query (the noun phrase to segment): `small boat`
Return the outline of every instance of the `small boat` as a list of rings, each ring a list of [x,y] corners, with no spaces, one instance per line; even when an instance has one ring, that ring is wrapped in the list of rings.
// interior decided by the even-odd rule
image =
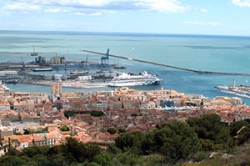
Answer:
[[[13,79],[5,81],[5,83],[10,84],[17,84],[18,82],[18,80],[16,79]]]
[[[114,65],[114,69],[127,69],[123,66],[120,66],[116,65],[115,67]]]
[[[36,72],[41,72],[50,71],[54,70],[50,67],[44,67],[40,68],[35,68],[31,71]]]
[[[34,44],[33,46],[33,52],[29,54],[32,56],[37,56],[38,54],[35,50]]]
[[[119,60],[118,63],[112,68],[117,69],[125,69],[125,67],[124,66],[120,66],[119,64]]]
[[[88,71],[86,70],[74,70],[70,72],[70,74],[75,75],[83,75],[88,74]]]

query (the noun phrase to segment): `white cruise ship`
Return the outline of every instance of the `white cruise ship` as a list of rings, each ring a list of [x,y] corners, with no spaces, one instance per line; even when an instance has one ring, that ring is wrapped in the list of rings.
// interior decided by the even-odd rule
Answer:
[[[142,74],[138,75],[131,75],[127,73],[122,73],[122,74],[118,76],[113,78],[108,85],[109,86],[117,87],[126,86],[137,86],[146,85],[159,84],[161,81],[161,79],[160,79],[155,75],[150,74],[145,71]]]

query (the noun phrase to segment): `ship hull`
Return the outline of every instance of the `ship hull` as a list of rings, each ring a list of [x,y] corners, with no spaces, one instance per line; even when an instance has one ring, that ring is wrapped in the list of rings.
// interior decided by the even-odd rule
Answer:
[[[54,69],[50,68],[36,68],[31,71],[35,72],[39,72],[52,71]]]
[[[132,75],[132,76],[126,73],[124,73],[121,75],[113,78],[108,85],[108,86],[113,87],[133,86],[144,86],[149,85],[160,84],[161,80],[162,79],[157,78],[155,75],[149,74],[146,72],[145,72],[141,75]]]
[[[149,81],[147,82],[143,82],[129,83],[130,82],[126,83],[109,83],[108,86],[113,87],[117,87],[132,86],[143,86],[152,85],[156,85],[160,84],[160,81]]]

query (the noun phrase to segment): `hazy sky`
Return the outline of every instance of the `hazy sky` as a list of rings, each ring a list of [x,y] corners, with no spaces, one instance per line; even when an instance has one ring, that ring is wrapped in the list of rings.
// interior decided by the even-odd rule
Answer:
[[[250,36],[250,0],[0,0],[0,30],[32,30],[55,31],[75,31],[98,32],[127,32],[179,34],[203,34],[226,35],[245,35]]]

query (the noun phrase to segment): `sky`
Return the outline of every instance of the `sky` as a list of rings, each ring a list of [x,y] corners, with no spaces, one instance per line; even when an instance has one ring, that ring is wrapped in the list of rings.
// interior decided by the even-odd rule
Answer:
[[[231,35],[250,36],[250,0],[161,0],[0,0],[0,30],[57,31],[72,31],[95,32],[115,32],[138,33],[176,34],[196,34],[219,35]]]

